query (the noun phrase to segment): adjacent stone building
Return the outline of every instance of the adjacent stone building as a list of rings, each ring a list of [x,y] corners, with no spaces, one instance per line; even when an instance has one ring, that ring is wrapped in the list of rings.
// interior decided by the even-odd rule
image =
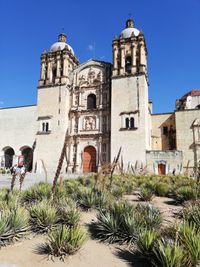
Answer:
[[[115,37],[112,43],[113,53],[113,64],[96,60],[89,60],[81,65],[72,48],[67,42],[65,33],[61,33],[58,38],[58,42],[54,43],[47,52],[43,52],[41,56],[40,78],[38,84],[38,97],[36,106],[30,106],[0,109],[0,146],[1,168],[9,168],[14,164],[25,165],[29,171],[40,173],[44,171],[52,175],[55,173],[66,136],[67,134],[67,146],[62,170],[63,174],[97,172],[104,164],[112,162],[121,148],[121,161],[123,165],[124,171],[138,172],[145,171],[159,174],[191,172],[195,174],[200,158],[200,90],[193,90],[176,101],[176,109],[173,113],[152,114],[152,104],[148,97],[147,49],[143,33],[134,27],[133,19],[128,19],[125,28],[120,35]]]

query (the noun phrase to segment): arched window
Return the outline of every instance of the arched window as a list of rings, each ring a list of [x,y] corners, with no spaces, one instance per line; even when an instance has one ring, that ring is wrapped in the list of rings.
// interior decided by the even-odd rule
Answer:
[[[96,109],[96,95],[92,94],[91,94],[89,96],[88,94],[87,101],[87,109]]]
[[[134,128],[134,118],[132,116],[130,119],[130,128]]]
[[[196,106],[196,109],[200,109],[200,104]]]
[[[126,118],[125,121],[126,128],[129,128],[129,118]]]
[[[13,163],[13,157],[15,154],[14,150],[12,150],[14,149],[10,147],[6,147],[4,150],[5,166],[7,168],[8,168],[12,167]]]
[[[132,56],[131,58],[131,56],[127,56],[125,60],[125,72],[129,74],[131,73]]]

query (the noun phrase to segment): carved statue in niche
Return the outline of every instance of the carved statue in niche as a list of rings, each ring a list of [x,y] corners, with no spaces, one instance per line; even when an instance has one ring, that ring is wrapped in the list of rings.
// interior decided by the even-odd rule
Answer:
[[[102,81],[102,72],[100,70],[99,73],[97,75],[97,79],[98,81]]]
[[[79,75],[79,86],[87,85],[88,83],[87,79],[86,79],[85,75],[81,75],[80,77]]]
[[[93,67],[91,67],[88,72],[88,80],[89,84],[93,84],[95,77],[95,71],[91,68]]]
[[[79,97],[78,93],[76,93],[75,98],[75,105],[78,105],[79,103]]]
[[[95,130],[96,128],[96,117],[94,116],[89,116],[85,118],[85,130]]]

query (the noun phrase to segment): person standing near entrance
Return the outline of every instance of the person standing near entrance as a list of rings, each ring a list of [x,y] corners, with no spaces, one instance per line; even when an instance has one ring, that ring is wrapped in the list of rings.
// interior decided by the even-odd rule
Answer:
[[[20,170],[20,179],[19,177],[20,185],[20,193],[21,191],[22,186],[26,173],[26,167],[23,165]]]

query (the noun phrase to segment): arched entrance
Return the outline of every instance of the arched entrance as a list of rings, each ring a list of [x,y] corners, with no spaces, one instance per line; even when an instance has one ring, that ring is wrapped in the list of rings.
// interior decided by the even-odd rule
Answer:
[[[8,147],[4,149],[4,154],[5,164],[5,168],[9,168],[12,167],[13,163],[13,157],[15,154],[14,149],[10,147]]]
[[[24,147],[20,149],[23,157],[23,165],[25,165],[27,171],[30,171],[28,172],[32,171],[33,159],[33,152],[32,148],[28,147]]]
[[[161,163],[159,164],[158,165],[158,175],[165,175],[166,173],[166,165],[162,163]]]
[[[97,171],[96,160],[96,149],[92,146],[88,146],[84,149],[83,156],[83,172],[86,173],[91,172],[95,172]]]

